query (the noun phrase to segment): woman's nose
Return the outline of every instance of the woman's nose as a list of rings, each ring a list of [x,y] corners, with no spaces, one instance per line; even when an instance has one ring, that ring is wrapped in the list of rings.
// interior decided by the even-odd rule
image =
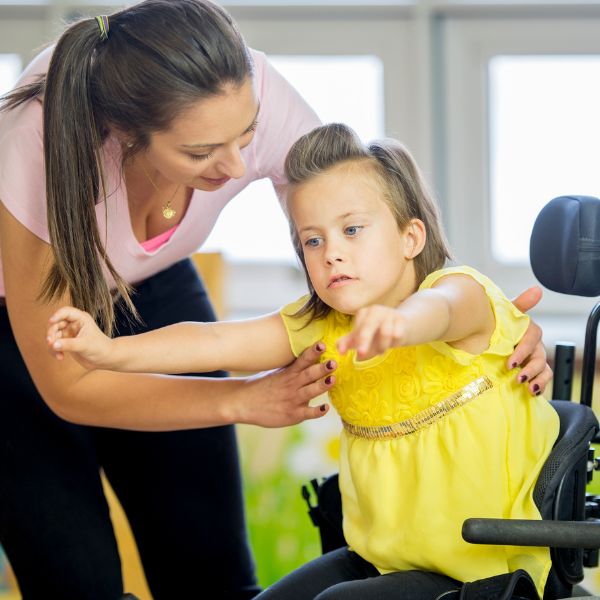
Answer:
[[[246,169],[245,162],[241,154],[240,148],[236,145],[226,148],[226,153],[220,162],[220,168],[223,173],[231,178],[238,179],[244,176]]]

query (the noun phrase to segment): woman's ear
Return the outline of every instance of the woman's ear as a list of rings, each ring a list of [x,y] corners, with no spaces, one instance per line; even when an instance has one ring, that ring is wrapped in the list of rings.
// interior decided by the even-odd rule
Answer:
[[[413,259],[421,253],[426,243],[426,231],[424,223],[419,219],[414,218],[410,220],[403,232],[404,242],[404,250],[405,258],[409,259]]]

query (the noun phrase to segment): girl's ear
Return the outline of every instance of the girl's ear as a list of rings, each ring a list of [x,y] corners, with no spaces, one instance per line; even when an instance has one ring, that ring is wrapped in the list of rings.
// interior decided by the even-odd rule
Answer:
[[[404,230],[403,236],[404,238],[404,250],[405,258],[409,259],[413,259],[421,253],[426,243],[426,231],[424,223],[420,219],[412,218]]]

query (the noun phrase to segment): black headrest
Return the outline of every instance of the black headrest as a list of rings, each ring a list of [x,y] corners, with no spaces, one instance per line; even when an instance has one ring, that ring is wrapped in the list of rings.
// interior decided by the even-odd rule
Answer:
[[[600,200],[594,197],[584,196],[561,196],[550,201],[540,212],[535,222],[530,239],[530,259],[533,272],[541,284],[551,290],[562,293],[584,296],[600,296]]]

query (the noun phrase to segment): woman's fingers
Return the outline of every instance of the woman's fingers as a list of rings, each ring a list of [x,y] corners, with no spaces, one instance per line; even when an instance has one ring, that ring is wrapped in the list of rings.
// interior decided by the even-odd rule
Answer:
[[[535,322],[530,321],[528,328],[512,354],[508,359],[507,363],[507,367],[511,369],[521,365],[529,359],[536,353],[541,356],[546,357],[545,349],[542,343],[542,330]],[[532,372],[531,375],[534,376],[538,374]]]
[[[544,370],[537,375],[528,381],[528,388],[531,394],[538,395],[544,392],[548,384],[552,381],[553,375],[552,369],[546,364]]]
[[[315,364],[319,359],[325,350],[325,344],[320,341],[304,350],[300,356],[286,368],[293,373],[301,373]]]
[[[250,387],[248,393],[244,395],[243,404],[239,405],[239,421],[252,423],[268,427],[277,427],[293,425],[305,420],[321,417],[329,411],[328,405],[321,401],[317,406],[308,405],[312,400],[328,392],[335,383],[334,373],[337,365],[333,360],[317,362],[325,350],[325,345],[321,341],[306,350],[292,363],[286,367],[269,373],[263,373],[249,379]]]
[[[515,306],[522,312],[527,312],[538,304],[542,297],[542,289],[538,286],[534,286],[527,289],[514,299],[512,301]]]
[[[552,371],[546,361],[546,353],[543,345],[540,342],[529,357],[517,376],[519,383],[527,383],[529,389],[532,394],[538,394],[543,392],[548,384],[551,380],[553,375]]]

